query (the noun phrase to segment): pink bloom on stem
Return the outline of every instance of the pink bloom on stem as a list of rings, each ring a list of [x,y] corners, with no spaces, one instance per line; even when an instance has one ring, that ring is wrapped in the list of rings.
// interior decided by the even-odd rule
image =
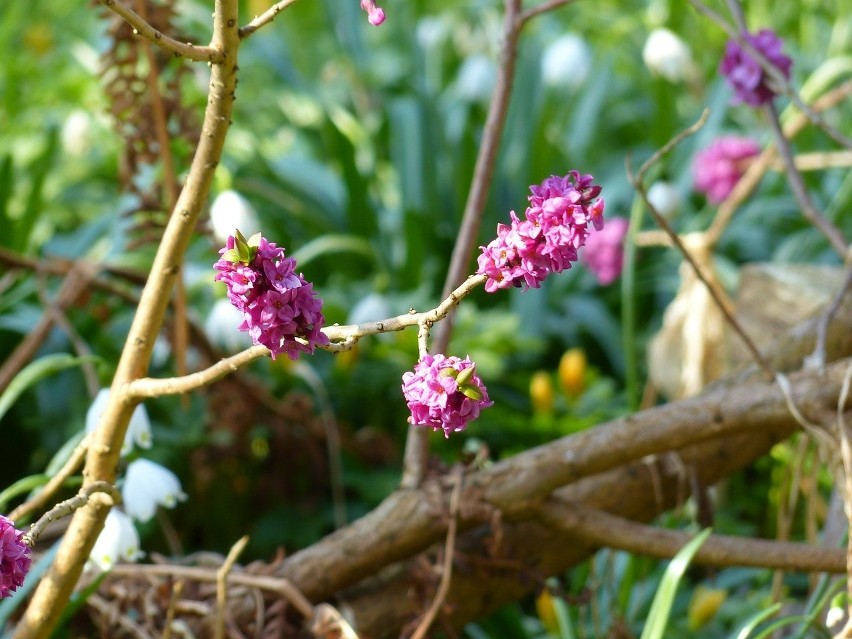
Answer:
[[[405,372],[402,378],[402,390],[411,414],[407,422],[416,426],[427,426],[444,432],[445,437],[449,437],[450,433],[463,431],[469,422],[476,419],[482,409],[493,405],[488,396],[486,388],[481,379],[475,374],[475,364],[467,357],[463,359],[453,356],[448,357],[441,354],[431,355],[425,354],[416,365],[413,372]]]
[[[360,5],[362,10],[368,13],[368,20],[371,25],[378,26],[384,22],[385,18],[385,14],[382,8],[378,7],[375,2],[375,0],[361,0]]]
[[[776,96],[776,91],[768,85],[768,76],[758,62],[753,58],[734,40],[729,40],[726,46],[726,52],[718,70],[727,78],[735,93],[735,100],[754,106],[759,106],[769,102]],[[742,36],[751,46],[765,57],[789,80],[792,60],[782,53],[783,42],[771,29],[764,29],[755,34],[746,33]]]
[[[284,256],[284,251],[258,234],[247,241],[237,231],[235,236],[229,236],[227,243],[214,267],[219,272],[215,277],[215,281],[222,281],[227,285],[229,301],[243,314],[243,321],[238,330],[248,332],[254,343],[269,348],[272,359],[284,352],[294,361],[302,352],[313,353],[316,347],[327,345],[329,340],[321,330],[324,323],[322,312],[322,300],[318,298],[311,284],[295,271],[296,260]]]
[[[751,159],[760,153],[760,147],[756,141],[746,138],[731,136],[725,136],[717,139],[706,148],[696,154],[693,163],[694,186],[697,191],[705,193],[709,201],[713,204],[718,204],[727,198],[745,171]]]
[[[592,176],[572,171],[563,177],[551,176],[539,185],[531,185],[530,206],[526,209],[524,220],[519,219],[513,210],[510,214],[511,225],[498,224],[498,237],[482,249],[482,253],[478,258],[477,273],[487,275],[485,289],[489,292],[512,287],[538,288],[548,275],[568,269],[578,258],[578,249],[584,245],[592,228],[603,229],[604,200],[600,197],[601,187],[592,183]]]
[[[4,516],[0,515],[0,599],[10,596],[17,588],[22,586],[31,564],[30,548],[23,540],[23,532],[15,528],[13,522]]]
[[[629,221],[623,218],[613,218],[608,221],[606,226],[601,230],[591,234],[587,240],[581,257],[588,269],[593,272],[599,284],[604,286],[612,283],[620,276],[623,266],[624,248],[624,239],[628,231]]]

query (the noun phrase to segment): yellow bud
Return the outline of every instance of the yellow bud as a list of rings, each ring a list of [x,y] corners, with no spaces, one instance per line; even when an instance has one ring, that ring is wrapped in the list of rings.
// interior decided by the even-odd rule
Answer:
[[[585,374],[587,362],[585,354],[580,348],[573,348],[566,351],[561,358],[558,369],[558,374],[560,385],[566,396],[573,398],[581,395],[585,387]]]
[[[727,595],[727,591],[723,589],[714,589],[699,585],[694,592],[688,610],[688,623],[690,630],[694,631],[700,628],[709,622],[716,614],[719,609],[726,599]]]
[[[535,601],[537,613],[543,625],[548,632],[555,635],[559,635],[559,627],[554,602],[554,598],[548,590],[544,589]]]
[[[551,375],[545,371],[539,371],[534,373],[530,381],[529,391],[533,409],[536,414],[545,413],[552,413],[554,405],[554,390]]]

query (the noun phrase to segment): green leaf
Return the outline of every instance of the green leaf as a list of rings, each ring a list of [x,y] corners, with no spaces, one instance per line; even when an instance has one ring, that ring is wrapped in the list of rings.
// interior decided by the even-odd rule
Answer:
[[[662,639],[668,622],[676,592],[680,581],[695,554],[711,534],[712,529],[707,528],[695,537],[679,551],[669,564],[661,581],[653,602],[640,639]]]
[[[759,624],[778,612],[782,608],[782,603],[776,603],[768,608],[757,613],[748,619],[748,620],[736,635],[736,639],[747,639]]]
[[[96,361],[100,358],[95,356],[75,357],[65,353],[60,353],[45,356],[32,362],[17,374],[0,397],[0,420],[22,393],[30,387],[46,377],[68,368],[74,367],[86,362]]]
[[[50,477],[45,474],[37,474],[25,477],[15,482],[0,493],[0,512],[5,512],[9,502],[18,496],[29,492],[46,484]]]
[[[476,401],[482,400],[482,394],[477,388],[470,386],[465,386],[458,389],[467,397]]]

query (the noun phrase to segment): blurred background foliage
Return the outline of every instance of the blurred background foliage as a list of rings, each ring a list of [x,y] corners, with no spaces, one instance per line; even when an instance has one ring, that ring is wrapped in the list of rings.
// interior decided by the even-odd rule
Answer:
[[[470,183],[496,68],[503,8],[495,0],[384,2],[388,22],[371,28],[355,1],[297,2],[241,48],[238,100],[213,194],[236,189],[258,213],[265,235],[288,250],[323,297],[328,323],[375,319],[436,305]],[[366,512],[396,485],[406,427],[399,379],[417,357],[414,331],[364,340],[353,352],[335,356],[323,352],[294,366],[285,361],[257,362],[245,374],[281,404],[276,414],[246,400],[244,386],[227,383],[184,400],[169,397],[145,402],[155,424],[152,457],[178,472],[191,499],[146,528],[148,549],[224,550],[242,533],[252,534],[249,555],[268,559],[280,545],[291,551],[330,531],[334,524],[331,484],[343,482],[347,520]],[[681,232],[705,228],[716,211],[691,189],[691,157],[723,132],[750,135],[767,144],[770,135],[757,112],[728,104],[730,93],[715,71],[724,47],[723,33],[680,0],[579,2],[532,20],[522,36],[513,97],[479,241],[486,244],[510,210],[524,210],[528,185],[574,168],[593,174],[604,189],[608,216],[629,216],[634,196],[625,177],[625,157],[641,161],[710,106],[710,122],[663,161],[657,177],[675,184],[682,200],[674,223]],[[121,183],[118,159],[122,141],[115,135],[100,73],[108,42],[105,12],[87,4],[33,0],[3,5],[0,38],[6,52],[0,73],[0,246],[33,258],[86,258],[146,273],[155,246],[138,240],[134,197]],[[617,284],[603,288],[580,266],[548,280],[541,290],[472,295],[457,314],[450,353],[474,357],[496,403],[468,431],[448,441],[433,436],[433,447],[446,463],[487,450],[496,459],[628,412],[621,314],[625,294]],[[744,4],[750,25],[776,29],[794,60],[793,81],[811,99],[852,74],[850,6],[843,0],[749,1]],[[715,255],[724,283],[733,290],[740,264],[755,261],[837,263],[836,256],[798,213],[781,174],[770,172],[728,228]],[[91,397],[78,368],[43,379],[2,418],[7,444],[0,448],[0,487],[38,471],[82,427]],[[600,604],[595,620],[580,606],[568,615],[583,637],[597,624],[641,623],[661,569],[656,562],[604,552],[566,577],[565,592]],[[774,535],[777,504],[798,487],[782,487],[778,473],[800,449],[785,443],[772,456],[719,492],[717,522],[723,532]],[[67,312],[72,325],[96,356],[100,385],[108,385],[133,313],[128,301],[94,289]],[[43,313],[38,290],[52,297],[62,282],[0,265],[0,362],[6,359]],[[635,335],[642,363],[645,346],[677,288],[677,255],[665,249],[640,250],[635,268]],[[695,578],[747,596],[726,599],[701,636],[722,637],[769,600],[770,574],[730,570]],[[202,326],[223,290],[211,281],[217,248],[209,233],[199,233],[188,252],[185,273],[190,319]],[[672,82],[650,73],[641,56],[649,32],[663,25],[690,45],[697,72],[690,82]],[[852,236],[852,180],[844,168],[805,175],[818,207]],[[571,630],[541,624],[542,612],[530,602],[470,629],[476,637],[517,622],[521,636]],[[209,37],[210,6],[196,0],[179,0],[175,6],[181,37],[204,43]],[[181,101],[200,116],[206,99],[207,65],[196,63],[181,81]],[[342,478],[329,478],[323,416],[331,415],[342,440]],[[175,374],[170,335],[164,331],[152,368],[155,375]],[[74,351],[66,333],[55,328],[37,355]],[[834,148],[824,134],[808,129],[795,142],[809,152]],[[245,0],[241,5],[243,23],[267,7],[265,0]],[[827,117],[850,134],[849,104]],[[787,592],[804,597],[808,580],[787,578]],[[827,480],[814,465],[810,474],[823,489],[808,495],[824,500]],[[574,36],[570,57],[553,52],[566,35]],[[667,523],[678,526],[693,519],[686,508]],[[155,165],[137,180],[158,180],[160,169]],[[689,590],[675,605],[685,612],[694,593]],[[174,147],[185,168],[187,149]],[[671,636],[693,636],[674,625]],[[190,367],[202,361],[191,347]]]

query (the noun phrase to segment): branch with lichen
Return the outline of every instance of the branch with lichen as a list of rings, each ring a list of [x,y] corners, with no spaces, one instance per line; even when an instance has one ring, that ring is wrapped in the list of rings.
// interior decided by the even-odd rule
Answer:
[[[202,46],[189,43],[183,43],[159,31],[138,14],[118,0],[99,0],[99,2],[122,18],[134,29],[134,33],[144,38],[163,50],[168,52],[177,57],[182,57],[195,61],[201,61],[218,64],[223,61],[223,51],[214,45]]]
[[[136,401],[126,393],[128,384],[143,375],[148,367],[155,339],[162,325],[169,300],[183,257],[208,194],[230,122],[236,84],[237,54],[239,43],[236,0],[216,0],[213,22],[213,37],[210,47],[216,52],[211,72],[210,93],[199,143],[183,189],[173,210],[156,255],[116,371],[107,405],[88,451],[84,474],[86,486],[102,481],[114,483],[121,446]],[[47,575],[38,585],[32,601],[14,634],[15,639],[39,639],[48,636],[56,625],[76,583],[111,506],[108,499],[100,500],[95,495],[84,508],[77,510]]]

